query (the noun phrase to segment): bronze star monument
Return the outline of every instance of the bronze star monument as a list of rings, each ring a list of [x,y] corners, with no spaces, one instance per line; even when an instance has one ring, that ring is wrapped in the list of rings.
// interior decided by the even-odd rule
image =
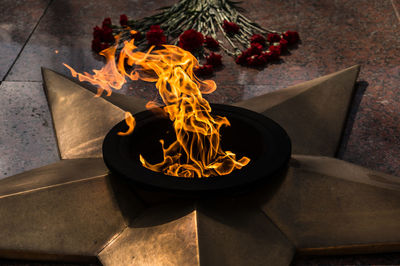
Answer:
[[[48,69],[43,69],[44,84],[53,119],[61,160],[53,164],[0,180],[0,257],[9,258],[66,261],[99,261],[104,265],[289,265],[295,254],[344,254],[400,251],[400,181],[396,177],[371,170],[334,158],[338,147],[360,66],[355,66],[330,75],[240,102],[235,105],[259,112],[278,122],[288,133],[292,140],[293,154],[285,175],[281,180],[240,196],[191,200],[129,187],[121,180],[110,174],[103,162],[101,148],[104,137],[111,127],[123,119],[125,110],[134,113],[144,110],[146,101],[130,96],[113,93],[110,97],[94,98],[94,92]]]

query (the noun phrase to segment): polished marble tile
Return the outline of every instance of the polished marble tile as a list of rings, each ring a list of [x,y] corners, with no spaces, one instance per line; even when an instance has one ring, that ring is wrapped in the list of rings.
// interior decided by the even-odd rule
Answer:
[[[0,102],[0,179],[55,162],[59,159],[53,128],[51,117],[46,99],[41,82],[3,82],[0,86],[0,92],[2,96]]]
[[[1,0],[0,23],[0,79],[3,80],[10,67],[17,58],[19,52],[20,52],[34,28],[51,0]]]

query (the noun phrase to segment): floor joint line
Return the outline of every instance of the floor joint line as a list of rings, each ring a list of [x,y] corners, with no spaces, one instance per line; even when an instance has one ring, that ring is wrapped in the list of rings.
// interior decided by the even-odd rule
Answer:
[[[6,79],[19,58],[26,46],[30,40],[44,16],[46,15],[47,11],[54,0],[50,0],[49,4],[47,6],[38,20],[36,24],[31,32],[23,45],[18,53],[16,57],[9,68],[1,81],[1,82],[6,81]]]

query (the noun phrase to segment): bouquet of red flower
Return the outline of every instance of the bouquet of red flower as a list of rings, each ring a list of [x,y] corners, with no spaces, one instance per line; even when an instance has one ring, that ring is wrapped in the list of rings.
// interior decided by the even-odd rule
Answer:
[[[269,33],[267,36],[267,40],[261,35],[255,34],[251,37],[250,42],[250,47],[242,52],[236,59],[236,63],[238,64],[256,67],[263,66],[267,63],[271,61],[278,60],[280,57],[280,55],[288,50],[288,46],[295,44],[299,41],[299,36],[297,32],[293,31],[287,31],[281,34],[273,33]]]
[[[234,57],[237,64],[252,67],[261,67],[277,59],[291,47],[299,41],[299,34],[294,31],[278,32],[265,29],[253,22],[237,11],[237,4],[227,0],[218,1],[218,6],[208,1],[198,1],[182,0],[173,6],[164,8],[162,13],[137,21],[131,20],[124,14],[120,16],[120,25],[113,25],[110,18],[105,18],[101,27],[95,26],[93,33],[92,49],[97,53],[115,43],[114,36],[118,35],[121,41],[135,38],[135,43],[138,47],[147,48],[151,46],[158,46],[169,43],[176,45],[190,52],[204,62],[196,71],[197,75],[209,75],[222,64],[222,55],[214,52],[222,50],[227,54]],[[135,33],[131,34],[133,28]]]

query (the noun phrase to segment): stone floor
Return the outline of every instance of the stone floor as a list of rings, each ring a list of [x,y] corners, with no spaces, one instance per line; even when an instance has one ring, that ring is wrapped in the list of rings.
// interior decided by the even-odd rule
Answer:
[[[350,112],[338,157],[351,162],[400,177],[400,0],[250,0],[241,4],[248,12],[248,16],[263,26],[279,30],[293,29],[300,33],[302,43],[278,64],[270,65],[261,71],[238,66],[227,56],[223,57],[224,68],[213,76],[220,88],[209,98],[216,102],[231,103],[302,82],[357,64],[362,66],[357,86],[357,91]],[[109,16],[116,22],[122,12],[136,19],[153,13],[156,8],[170,4],[176,0],[110,0],[1,0],[0,19],[0,93],[0,179],[9,176],[56,161],[58,157],[50,114],[42,88],[41,66],[68,74],[62,63],[67,63],[80,72],[100,67],[102,63],[90,50],[92,27],[101,23],[102,19]],[[352,263],[359,265],[384,263],[388,257],[378,257],[378,262],[375,257],[368,262],[354,258]],[[141,89],[135,89],[131,94],[148,97],[149,93]],[[392,255],[392,264],[399,263],[399,256]],[[337,259],[331,259],[331,264],[340,264]],[[316,265],[315,260],[308,260],[308,265]],[[299,265],[306,263],[300,260]],[[340,260],[349,263],[347,259]],[[325,266],[327,261],[321,261]]]

